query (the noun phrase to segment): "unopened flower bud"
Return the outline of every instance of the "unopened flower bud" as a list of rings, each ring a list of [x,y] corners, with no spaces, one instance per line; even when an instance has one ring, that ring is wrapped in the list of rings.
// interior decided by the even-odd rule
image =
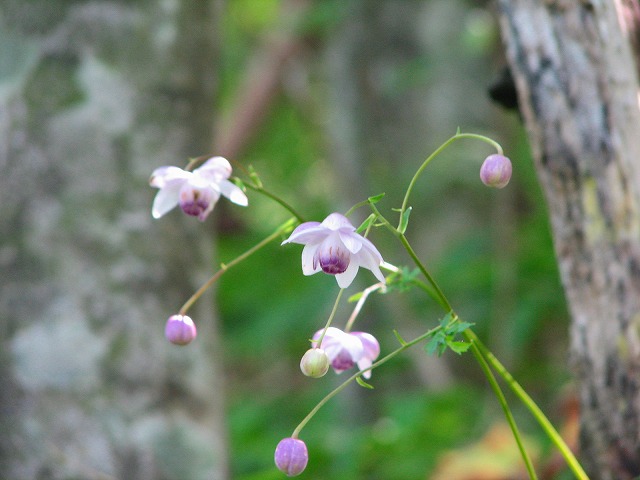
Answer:
[[[330,363],[329,359],[325,351],[320,348],[310,348],[303,356],[300,363],[300,367],[303,374],[309,377],[315,378],[319,378],[325,375],[329,369]]]
[[[197,334],[196,327],[193,321],[189,316],[176,314],[169,317],[165,327],[165,337],[172,343],[178,345],[186,345],[195,339]]]
[[[290,477],[296,476],[303,472],[306,467],[308,460],[308,453],[307,448],[304,442],[296,438],[289,437],[280,441],[275,451],[275,463],[278,469]]]
[[[510,159],[501,154],[494,154],[487,157],[483,163],[480,170],[480,178],[485,185],[496,188],[503,188],[509,183],[512,173],[512,165]]]

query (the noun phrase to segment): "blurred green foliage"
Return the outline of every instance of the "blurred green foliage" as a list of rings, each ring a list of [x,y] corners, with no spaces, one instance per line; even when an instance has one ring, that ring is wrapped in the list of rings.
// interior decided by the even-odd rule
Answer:
[[[562,422],[557,409],[569,377],[567,369],[567,314],[554,256],[545,207],[518,115],[493,107],[491,118],[461,117],[464,132],[475,128],[500,140],[514,164],[514,178],[504,191],[488,190],[476,176],[482,159],[491,152],[480,146],[458,143],[442,156],[421,180],[412,199],[413,211],[407,235],[463,320],[475,324],[474,328],[554,420]],[[273,449],[280,439],[289,435],[311,408],[342,379],[331,372],[321,380],[307,379],[299,372],[298,363],[313,333],[324,325],[338,290],[333,278],[321,275],[302,277],[300,265],[301,246],[273,244],[226,274],[217,287],[216,296],[223,323],[224,358],[228,375],[228,412],[233,478],[247,480],[283,478],[272,464]],[[471,355],[446,354],[437,362],[443,362],[450,377],[444,385],[429,385],[416,362],[427,361],[424,349],[418,355],[404,356],[373,372],[372,391],[353,385],[326,405],[300,434],[310,450],[310,464],[300,478],[400,479],[428,477],[446,451],[478,441],[491,425],[502,421],[501,413]],[[281,195],[308,219],[320,220],[350,197],[332,188],[341,175],[329,157],[322,109],[324,89],[314,87],[322,81],[315,77],[323,62],[323,43],[350,13],[342,2],[311,2],[302,24],[317,44],[305,52],[305,62],[295,68],[304,69],[311,99],[279,92],[259,132],[238,161],[255,166],[267,188]],[[285,0],[229,0],[224,10],[218,107],[224,119],[237,100],[248,65],[270,35],[288,26]],[[475,65],[492,65],[500,49],[496,27],[475,4],[458,1],[459,11],[468,12],[462,36],[437,55],[419,54],[419,59],[396,72],[396,88],[409,88],[432,80],[432,63],[445,55],[464,72],[463,65],[472,57]],[[381,340],[383,355],[398,346],[391,329],[420,333],[436,325],[443,312],[419,290],[374,296],[365,307],[359,326],[372,332]],[[218,239],[220,261],[228,261],[255,244],[290,216],[279,205],[249,192],[251,206],[246,211],[226,210],[241,227],[223,232]],[[424,158],[403,158],[398,167],[374,159],[364,167],[371,178],[369,195],[392,191],[379,205],[390,216],[412,173],[431,151],[424,151]],[[371,235],[388,262],[414,267],[393,239],[380,229]],[[491,69],[478,72],[476,91],[467,92],[468,84],[452,76],[447,89],[461,95],[486,95]],[[511,402],[519,422],[542,446],[547,444],[529,417],[516,402]],[[440,123],[432,138],[419,139],[434,148],[445,140],[438,132],[457,129],[433,112],[429,122]],[[353,305],[341,306],[336,322],[343,323]],[[360,288],[374,282],[366,270],[359,275]],[[383,2],[391,7],[403,2]],[[370,213],[362,210],[360,221]]]

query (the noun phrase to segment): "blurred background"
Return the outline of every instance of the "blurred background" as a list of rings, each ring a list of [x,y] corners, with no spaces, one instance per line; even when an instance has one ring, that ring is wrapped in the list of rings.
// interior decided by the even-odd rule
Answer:
[[[415,170],[432,151],[459,129],[490,136],[501,143],[515,170],[510,185],[502,190],[487,189],[478,179],[480,164],[493,150],[481,141],[461,140],[430,164],[410,198],[413,211],[407,236],[463,320],[468,322],[553,420],[573,440],[576,416],[567,361],[567,313],[555,263],[546,213],[517,109],[505,76],[499,32],[489,2],[454,0],[209,0],[80,1],[76,0],[1,0],[0,7],[0,393],[0,471],[5,479],[283,479],[273,464],[273,449],[343,377],[331,372],[319,381],[304,377],[297,366],[311,335],[325,324],[337,293],[335,280],[325,275],[302,277],[299,246],[273,244],[226,273],[190,313],[198,326],[199,338],[187,347],[175,347],[164,340],[164,323],[217,268],[260,241],[290,216],[279,205],[251,191],[247,210],[222,200],[204,224],[176,210],[153,222],[149,211],[156,191],[146,183],[154,167],[186,164],[190,157],[221,154],[236,162],[235,174],[253,165],[267,189],[280,195],[310,221],[384,192],[379,208],[391,219]],[[499,405],[470,354],[430,357],[418,346],[373,372],[374,391],[352,385],[323,408],[301,433],[310,451],[310,464],[300,478],[496,480],[526,478]],[[396,348],[395,329],[407,340],[436,325],[442,314],[435,303],[418,291],[371,296],[355,325],[379,338],[383,355]],[[534,421],[512,396],[507,394],[540,469],[540,478],[569,478]],[[388,263],[413,267],[397,241],[380,228],[370,235]],[[352,294],[374,282],[371,272],[362,271],[347,293]],[[353,306],[342,304],[335,325],[343,326]],[[360,208],[353,217],[357,224],[370,213]]]

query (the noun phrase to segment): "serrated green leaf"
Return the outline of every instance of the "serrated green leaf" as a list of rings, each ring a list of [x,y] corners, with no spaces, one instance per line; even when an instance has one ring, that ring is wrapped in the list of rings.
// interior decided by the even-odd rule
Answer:
[[[377,195],[369,197],[368,198],[369,203],[374,204],[380,201],[385,195],[385,193],[382,193]]]
[[[357,376],[359,377],[356,377],[356,382],[361,386],[368,389],[374,389],[374,387],[368,383],[363,380],[361,376]]]
[[[428,342],[425,348],[428,354],[433,355],[435,352],[439,357],[446,349],[446,337],[442,330],[438,330]]]
[[[412,209],[411,205],[403,212],[399,228],[398,229],[399,233],[404,234],[406,231],[408,224],[409,219]]]
[[[460,341],[456,341],[448,340],[447,342],[447,346],[454,352],[460,355],[461,354],[467,351],[471,346],[471,344],[466,342]]]
[[[451,322],[453,318],[454,313],[451,311],[452,312],[448,312],[440,321],[440,326],[444,328],[448,326]]]
[[[445,327],[448,334],[455,334],[460,333],[466,330],[472,326],[474,324],[466,322],[458,321],[459,322],[454,322]]]

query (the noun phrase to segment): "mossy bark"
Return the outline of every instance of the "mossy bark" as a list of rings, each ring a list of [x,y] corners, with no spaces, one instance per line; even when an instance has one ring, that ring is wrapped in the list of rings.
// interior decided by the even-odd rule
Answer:
[[[527,0],[498,0],[497,5],[509,63],[516,82],[520,107],[527,129],[541,183],[546,195],[554,237],[555,249],[571,314],[571,358],[579,384],[581,403],[581,457],[593,478],[624,480],[640,476],[640,202],[640,113],[638,107],[638,79],[634,54],[632,23],[625,23],[622,2],[565,0],[534,2]]]
[[[192,314],[199,328],[199,338],[187,348],[171,346],[163,337],[164,324],[210,270],[213,248],[205,226],[175,213],[153,223],[149,210],[155,191],[146,184],[151,171],[160,165],[186,163],[188,157],[210,152],[216,49],[215,2],[95,1],[90,2],[5,0],[2,4],[0,41],[0,245],[0,470],[6,479],[119,478],[154,479],[224,479],[227,475],[222,399],[221,363],[211,308]]]

